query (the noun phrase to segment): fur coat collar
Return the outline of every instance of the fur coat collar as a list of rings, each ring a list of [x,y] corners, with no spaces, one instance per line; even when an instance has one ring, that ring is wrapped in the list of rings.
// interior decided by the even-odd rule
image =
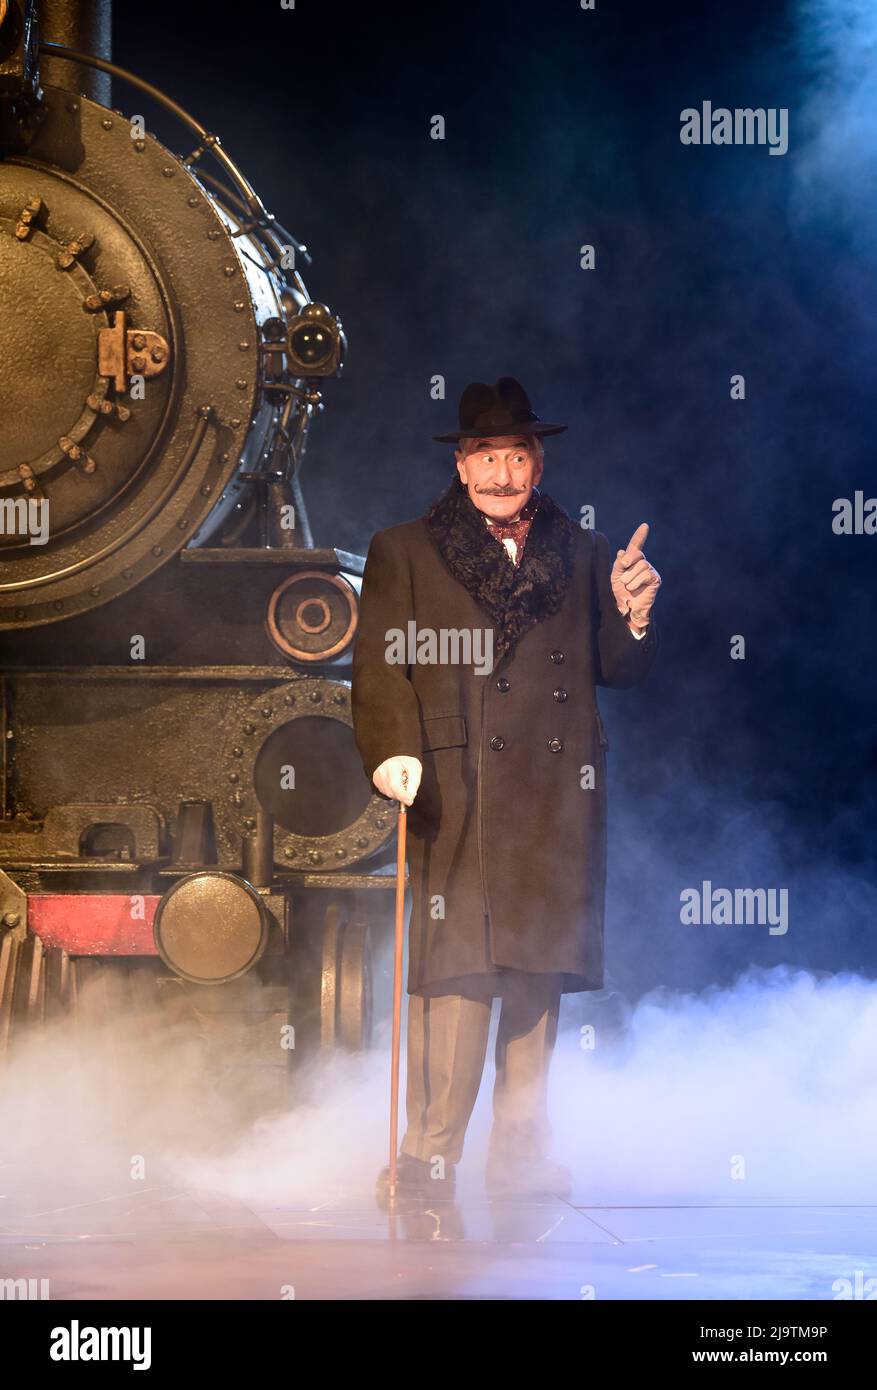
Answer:
[[[512,651],[525,632],[559,610],[572,576],[576,527],[566,511],[540,490],[539,502],[528,533],[519,565],[514,566],[501,542],[490,533],[478,508],[474,505],[456,472],[449,486],[425,513],[424,520],[429,536],[438,549],[448,570],[490,616],[495,630],[494,642],[496,661]]]

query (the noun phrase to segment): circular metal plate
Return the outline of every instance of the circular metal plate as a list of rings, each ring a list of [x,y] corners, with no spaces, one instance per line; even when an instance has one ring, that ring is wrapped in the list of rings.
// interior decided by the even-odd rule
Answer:
[[[358,596],[349,582],[341,576],[317,570],[304,570],[292,575],[281,583],[271,596],[267,617],[267,628],[271,640],[280,651],[300,662],[324,662],[344,651],[353,639],[358,619]]]
[[[227,982],[245,973],[259,960],[267,944],[269,923],[267,910],[260,896],[246,881],[231,873],[206,870],[183,877],[167,892],[156,910],[153,930],[156,947],[164,963],[178,975],[192,983],[214,984]]]

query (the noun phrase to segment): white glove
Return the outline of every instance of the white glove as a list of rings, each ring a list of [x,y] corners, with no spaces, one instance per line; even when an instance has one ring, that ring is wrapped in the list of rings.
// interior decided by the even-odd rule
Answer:
[[[373,781],[379,792],[408,806],[412,804],[420,784],[422,772],[422,764],[418,759],[407,755],[389,757],[376,768],[373,774]],[[407,773],[407,779],[402,775]]]
[[[649,533],[649,525],[643,522],[634,533],[625,550],[618,550],[610,577],[612,590],[619,610],[628,620],[631,631],[635,637],[642,638],[645,634],[657,591],[661,584],[661,577],[645,558],[643,548]]]

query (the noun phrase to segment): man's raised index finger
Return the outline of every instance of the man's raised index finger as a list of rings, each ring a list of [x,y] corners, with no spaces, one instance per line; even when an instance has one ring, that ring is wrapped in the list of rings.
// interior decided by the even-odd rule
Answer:
[[[649,523],[642,523],[634,533],[626,549],[626,554],[635,548],[642,550],[648,537],[649,531]]]

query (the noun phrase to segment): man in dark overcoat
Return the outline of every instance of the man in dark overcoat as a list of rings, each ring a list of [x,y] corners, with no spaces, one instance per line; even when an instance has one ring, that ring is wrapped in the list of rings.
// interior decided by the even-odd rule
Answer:
[[[353,729],[366,773],[380,794],[409,806],[407,842],[410,889],[407,1126],[399,1157],[399,1191],[430,1196],[449,1195],[482,1075],[493,997],[501,996],[488,1185],[499,1194],[568,1190],[569,1174],[548,1157],[547,1082],[561,994],[603,987],[603,911],[606,839],[606,741],[596,701],[596,687],[629,688],[647,674],[657,646],[651,610],[660,579],[643,554],[647,525],[612,560],[606,537],[577,523],[538,486],[544,467],[542,439],[566,428],[539,420],[519,382],[503,377],[494,386],[472,383],[460,399],[459,430],[436,439],[456,444],[457,473],[423,517],[377,532],[367,553],[352,679]]]

